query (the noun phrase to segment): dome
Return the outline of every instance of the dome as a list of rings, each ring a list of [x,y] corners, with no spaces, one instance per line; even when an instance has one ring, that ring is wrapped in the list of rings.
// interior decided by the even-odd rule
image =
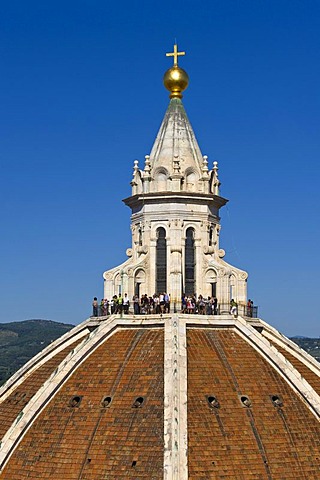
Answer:
[[[296,345],[263,321],[228,315],[208,316],[204,315],[164,314],[135,316],[127,315],[125,320],[118,315],[88,319],[48,346],[9,380],[0,390],[0,480],[62,480],[119,480],[123,478],[152,480],[241,479],[314,479],[319,478],[320,432],[320,383],[319,364]]]

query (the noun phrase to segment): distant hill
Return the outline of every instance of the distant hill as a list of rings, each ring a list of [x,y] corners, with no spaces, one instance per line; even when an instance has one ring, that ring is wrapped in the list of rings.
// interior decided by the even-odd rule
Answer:
[[[290,339],[293,341],[302,348],[315,358],[318,361],[320,361],[320,338],[311,338],[300,336],[296,336]]]
[[[2,385],[5,381],[31,358],[53,341],[74,327],[72,325],[46,320],[35,320],[30,320],[0,324],[0,385]]]
[[[0,324],[0,385],[2,385],[6,380],[30,359],[52,342],[74,327],[73,325],[69,324],[60,323],[53,321],[35,319],[17,322],[7,323]],[[292,337],[293,341],[315,358],[320,362],[320,338],[309,338],[301,336]]]

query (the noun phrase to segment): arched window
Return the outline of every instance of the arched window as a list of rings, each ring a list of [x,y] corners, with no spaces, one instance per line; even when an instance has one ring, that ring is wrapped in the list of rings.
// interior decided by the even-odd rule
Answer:
[[[195,248],[194,233],[195,233],[193,228],[188,228],[186,232],[185,251],[185,291],[186,295],[190,295],[196,293],[195,274]]]
[[[216,297],[217,295],[217,275],[215,270],[213,269],[208,269],[205,276],[206,284],[207,288],[205,293],[210,296],[212,297]]]
[[[156,257],[156,293],[167,292],[167,250],[166,233],[165,228],[161,227],[157,229],[157,234]]]
[[[212,246],[213,244],[213,227],[210,227],[209,232],[209,246]]]

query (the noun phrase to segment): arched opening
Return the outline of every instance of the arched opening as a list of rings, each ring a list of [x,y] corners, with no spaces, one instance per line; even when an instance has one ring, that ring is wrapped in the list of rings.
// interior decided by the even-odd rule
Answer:
[[[217,296],[217,275],[215,270],[213,269],[209,269],[206,273],[206,286],[207,284],[206,292],[205,292],[208,296],[215,297]]]
[[[193,228],[188,228],[186,232],[185,251],[185,291],[186,295],[191,295],[196,293],[195,276],[195,248],[194,233],[195,233]]]
[[[237,297],[236,284],[236,280],[234,275],[232,273],[229,277],[229,290],[230,300],[232,299],[236,299]]]
[[[186,190],[189,191],[196,191],[197,175],[195,172],[191,171],[187,173],[186,178]]]
[[[168,190],[167,181],[168,176],[166,171],[164,170],[160,170],[156,172],[154,178],[156,186],[156,190],[159,191],[166,191]]]
[[[157,229],[157,234],[156,257],[156,293],[167,292],[167,248],[166,233],[165,228],[161,227]]]
[[[141,294],[144,292],[145,278],[145,272],[141,269],[140,269],[136,272],[135,276],[135,280],[134,285],[135,285],[135,289],[134,293],[140,298]]]
[[[114,294],[119,295],[121,294],[121,278],[119,273],[115,276],[114,281]]]

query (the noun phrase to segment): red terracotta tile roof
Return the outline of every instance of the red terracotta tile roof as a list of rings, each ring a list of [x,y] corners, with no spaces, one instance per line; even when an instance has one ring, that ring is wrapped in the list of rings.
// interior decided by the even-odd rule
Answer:
[[[188,461],[190,478],[214,478],[237,479],[244,478],[283,479],[287,480],[301,478],[318,479],[320,468],[320,423],[296,394],[270,364],[245,341],[235,333],[226,331],[190,330],[188,334],[188,436],[189,452]],[[279,408],[274,406],[271,399],[272,394],[279,396],[283,402],[283,407]],[[210,407],[206,396],[214,396],[220,404],[220,408]],[[250,408],[244,407],[240,400],[241,395],[248,397],[252,403]],[[311,430],[313,439],[309,439]]]
[[[132,472],[132,478],[163,478],[163,331],[139,330],[119,331],[97,349],[75,372],[40,415],[17,448],[0,478],[10,480],[21,479],[27,464],[33,478],[49,478],[74,480],[79,478],[95,480],[109,478],[128,478],[128,472]],[[111,397],[110,407],[104,408],[100,402],[106,397]],[[71,407],[70,402],[74,396],[81,399],[79,406]],[[144,399],[141,407],[132,407],[138,396]]]

